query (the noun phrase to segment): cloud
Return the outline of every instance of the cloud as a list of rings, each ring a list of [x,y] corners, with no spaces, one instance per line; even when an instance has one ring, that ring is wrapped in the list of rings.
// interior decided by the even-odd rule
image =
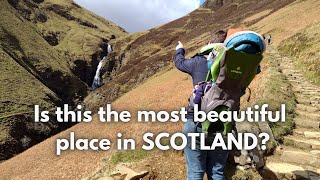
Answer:
[[[117,24],[125,29],[130,32],[137,32],[146,30],[166,23],[181,17],[196,9],[200,6],[200,0],[75,0],[75,2],[89,10]]]

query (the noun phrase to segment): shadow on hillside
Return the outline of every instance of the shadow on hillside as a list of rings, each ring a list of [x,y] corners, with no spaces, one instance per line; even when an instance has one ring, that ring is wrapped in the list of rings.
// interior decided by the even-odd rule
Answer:
[[[277,177],[277,176],[274,172],[268,169],[264,169],[262,170],[261,170],[259,174],[260,174],[263,180],[278,180],[281,178]]]
[[[278,174],[278,176],[273,172],[267,169],[265,169],[260,172],[261,177],[265,180],[273,180],[286,179],[290,180],[292,179],[301,180],[318,179],[320,176],[320,174],[313,171],[306,170],[304,171],[293,171],[292,173],[282,174]]]
[[[227,180],[232,180],[232,177],[235,175],[236,171],[236,165],[232,163],[230,163],[228,162],[226,167],[225,168],[225,175]]]
[[[307,170],[305,171],[296,171],[292,172],[296,175],[296,179],[318,179],[320,178],[320,174],[316,172]],[[305,177],[307,176],[308,178]]]
[[[285,176],[280,178],[273,172],[267,169],[264,169],[257,171],[253,169],[242,170],[238,170],[237,168],[237,164],[232,163],[228,163],[225,170],[225,175],[227,180],[254,180],[258,179],[269,180],[277,180],[285,178],[286,180],[295,179],[290,177]],[[301,178],[297,176],[297,179],[304,179],[302,178]]]

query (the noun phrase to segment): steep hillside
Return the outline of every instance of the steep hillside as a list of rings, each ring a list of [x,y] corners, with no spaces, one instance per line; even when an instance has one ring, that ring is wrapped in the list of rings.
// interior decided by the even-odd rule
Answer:
[[[316,0],[309,0],[305,1],[301,0],[298,0],[293,3],[277,12],[272,14],[253,25],[252,28],[263,33],[267,34],[272,33],[272,41],[273,45],[279,46],[281,52],[287,55],[291,56],[295,59],[294,64],[303,71],[305,76],[310,80],[317,84],[320,84],[320,77],[319,50],[319,27],[320,19],[318,15],[319,14],[320,2]]]
[[[111,23],[83,9],[70,1],[49,0],[45,1],[41,0],[2,0],[0,3],[1,8],[0,15],[0,51],[1,63],[0,69],[1,73],[0,78],[2,84],[0,88],[0,160],[4,160],[46,138],[51,135],[71,125],[59,125],[54,122],[43,124],[33,124],[33,113],[34,105],[40,105],[41,109],[50,109],[58,105],[65,103],[72,105],[76,102],[80,102],[87,93],[87,85],[91,85],[97,64],[105,52],[103,41],[108,41],[113,36],[118,37],[126,34],[122,29]]]
[[[95,117],[95,122],[89,123],[80,123],[65,131],[29,149],[23,153],[17,156],[0,164],[1,177],[4,179],[28,179],[31,177],[39,179],[46,179],[50,178],[61,179],[98,179],[108,175],[116,167],[113,163],[130,161],[130,153],[133,160],[141,154],[143,161],[139,161],[133,164],[134,168],[143,170],[147,170],[151,173],[144,179],[172,179],[176,180],[185,179],[185,162],[180,153],[175,151],[164,152],[160,151],[142,152],[138,149],[132,152],[125,152],[117,153],[115,149],[104,152],[100,152],[66,151],[59,157],[55,155],[55,142],[57,138],[68,138],[69,132],[75,132],[77,137],[96,138],[108,138],[115,143],[116,135],[119,131],[126,137],[135,138],[138,144],[142,143],[141,137],[144,132],[170,132],[168,133],[180,132],[182,128],[182,123],[161,123],[157,124],[139,123],[135,123],[137,118],[133,117],[131,123],[127,124],[117,123],[99,123]],[[191,78],[187,75],[175,69],[169,68],[161,72],[156,74],[150,78],[144,83],[113,102],[113,108],[119,110],[127,110],[134,114],[138,110],[178,110],[187,103],[187,98],[190,94],[191,84]],[[261,101],[274,101],[270,105],[275,109],[280,103],[287,102],[293,98],[284,96],[290,94],[287,84],[281,84],[281,88],[273,88],[279,85],[278,80],[283,80],[276,69],[277,63],[268,54],[262,65],[263,72],[255,80],[251,85],[252,91],[252,99],[250,104],[243,103],[243,107],[249,106]],[[235,169],[230,167],[228,174],[229,179],[235,175]],[[238,173],[236,177],[248,177]],[[256,175],[248,180],[255,180]],[[242,102],[246,101],[247,96],[245,96]]]
[[[181,128],[181,124],[177,124],[169,123],[150,126],[150,123],[131,123],[127,124],[123,123],[99,123],[95,117],[95,121],[91,123],[80,123],[63,132],[56,135],[37,145],[32,147],[19,155],[0,164],[0,170],[1,172],[0,179],[30,179],[30,177],[37,179],[80,179],[93,173],[100,167],[102,159],[111,156],[115,149],[104,152],[65,151],[61,156],[55,156],[55,142],[57,138],[63,138],[68,136],[70,132],[75,132],[77,137],[81,137],[110,138],[114,143],[117,132],[122,132],[127,137],[134,137],[140,144],[142,139],[140,138],[143,132],[150,131],[159,132],[163,131],[170,132],[175,132]],[[190,78],[186,75],[176,70],[169,69],[154,76],[154,77],[136,89],[117,100],[113,104],[113,109],[121,110],[125,109],[131,111],[133,115],[139,108],[154,109],[164,109],[169,110],[180,109],[186,102],[185,97],[189,95],[189,90],[191,87]],[[176,88],[184,90],[176,96],[171,96],[172,91]],[[160,91],[163,94],[161,99],[157,98]],[[147,90],[154,87],[157,93]],[[169,91],[163,91],[164,87],[169,87]],[[187,83],[178,83],[182,80]],[[128,106],[128,104],[136,104],[133,106]],[[147,95],[142,97],[141,93]],[[131,121],[135,122],[136,118]],[[174,101],[176,103],[170,103]]]
[[[270,10],[269,15],[275,12],[294,0],[280,1],[274,1],[266,0],[262,1],[254,0],[238,1],[224,0],[211,0],[204,4],[204,6],[184,17],[164,25],[139,34],[134,34],[125,38],[112,41],[116,52],[115,57],[112,61],[110,69],[115,71],[108,74],[108,77],[105,82],[106,84],[98,90],[92,93],[86,98],[85,102],[89,107],[93,108],[104,105],[107,102],[111,102],[118,97],[131,89],[168,65],[172,62],[172,58],[174,54],[174,49],[178,40],[183,42],[191,56],[196,53],[198,49],[206,43],[209,36],[212,32],[234,26],[245,25],[247,26],[268,15],[268,14],[260,18],[240,24],[245,19],[266,10]]]
[[[319,21],[318,15],[320,6],[319,1],[315,0],[296,0],[296,1],[276,12],[270,14],[254,24],[252,24],[251,28],[265,34],[271,34],[273,38],[272,39],[273,45],[281,45],[281,43],[285,43],[287,39],[293,36],[300,31],[315,23]],[[272,10],[271,8],[267,10]]]
[[[281,45],[280,50],[284,53],[288,54],[296,58],[295,65],[301,68],[306,76],[315,83],[320,85],[320,55],[319,53],[320,49],[319,45],[320,41],[320,17],[318,22],[308,26],[308,27],[300,31]]]
[[[68,138],[69,132],[75,132],[77,137],[96,138],[108,138],[115,143],[117,133],[120,132],[126,137],[134,138],[138,144],[142,143],[142,136],[144,132],[170,132],[168,133],[180,132],[182,128],[182,123],[161,123],[157,124],[141,123],[136,123],[136,117],[132,117],[132,123],[127,124],[121,123],[99,123],[95,116],[95,121],[91,123],[80,123],[65,131],[54,136],[22,153],[19,155],[0,164],[1,177],[4,179],[28,179],[31,177],[38,179],[45,179],[49,178],[62,179],[98,179],[106,173],[110,173],[114,168],[113,159],[117,158],[117,154],[115,149],[104,152],[98,152],[92,151],[88,152],[78,151],[66,151],[60,156],[55,156],[55,142],[57,138]],[[175,69],[169,68],[161,72],[156,74],[140,85],[113,102],[113,109],[119,110],[127,110],[134,114],[139,110],[165,110],[170,111],[179,109],[185,105],[191,89],[191,78],[187,75]],[[179,153],[174,151],[164,152],[153,151],[149,152],[144,152],[146,156],[151,157],[146,160],[154,159],[151,162],[147,161],[150,165],[144,167],[144,163],[138,162],[138,166],[143,169],[150,167],[150,177],[161,180],[166,178],[179,180],[185,178],[185,162]],[[259,75],[252,85],[253,94],[251,103],[255,103],[262,99],[260,95],[268,95],[269,91],[263,94],[266,84],[259,82],[264,82],[269,83],[270,72],[269,68],[268,59],[263,64],[263,74]],[[154,165],[149,163],[156,162],[156,165],[163,161],[168,166]],[[142,151],[137,150],[133,152],[133,156],[137,156]],[[130,153],[123,152],[124,159]],[[169,163],[168,159],[169,154],[172,159]],[[272,94],[278,91],[272,90]],[[121,156],[118,161],[122,161]],[[173,167],[172,163],[177,163]],[[229,172],[231,177],[233,172]]]

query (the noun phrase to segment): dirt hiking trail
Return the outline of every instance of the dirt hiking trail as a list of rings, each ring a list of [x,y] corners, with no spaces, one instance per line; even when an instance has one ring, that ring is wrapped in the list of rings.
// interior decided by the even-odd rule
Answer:
[[[320,87],[312,84],[313,83],[304,78],[302,71],[296,68],[292,59],[287,57],[283,57],[276,49],[269,47],[269,52],[278,63],[282,72],[290,83],[294,92],[296,100],[296,110],[295,108],[296,115],[294,119],[295,127],[292,135],[284,137],[284,144],[278,148],[277,154],[269,158],[268,159],[266,167],[278,175],[279,175],[280,179],[301,179],[320,180],[320,102]]]

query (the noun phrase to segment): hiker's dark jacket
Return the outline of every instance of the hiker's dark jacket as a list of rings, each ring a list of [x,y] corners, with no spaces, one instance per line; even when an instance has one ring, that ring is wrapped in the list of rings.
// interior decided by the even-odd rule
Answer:
[[[181,48],[176,51],[176,52],[174,60],[175,64],[176,67],[181,71],[189,74],[190,75],[191,75],[193,82],[193,86],[197,85],[198,83],[206,80],[206,78],[208,71],[207,59],[203,56],[197,56],[197,55],[190,59],[186,59],[185,56],[185,50],[182,48]]]
[[[198,83],[206,80],[206,77],[208,72],[208,68],[207,59],[203,56],[199,56],[197,55],[190,59],[186,59],[185,56],[185,51],[182,47],[176,51],[176,52],[174,60],[175,64],[176,67],[181,71],[189,74],[192,78],[193,82],[193,86],[197,85]],[[194,111],[192,106],[188,106],[187,111],[188,111],[187,118],[193,118]]]

